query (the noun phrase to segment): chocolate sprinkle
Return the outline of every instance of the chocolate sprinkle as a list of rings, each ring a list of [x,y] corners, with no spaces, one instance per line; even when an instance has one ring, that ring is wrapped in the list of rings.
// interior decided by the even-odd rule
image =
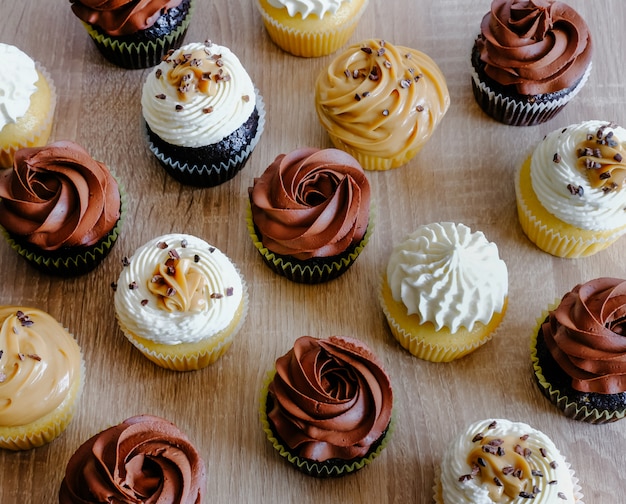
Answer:
[[[200,261],[200,256],[197,254],[195,254],[194,257],[194,262],[197,263]]]
[[[555,153],[553,157],[553,162],[558,164],[559,163],[561,162],[561,156],[557,153]]]
[[[148,303],[149,302],[148,299],[142,299],[141,302],[141,306],[146,306]]]
[[[223,297],[223,294],[219,293],[211,293],[210,298],[213,299],[219,299]]]
[[[157,99],[164,100],[166,99],[166,95],[162,93],[160,94],[159,94],[155,96]]]
[[[162,250],[167,248],[168,246],[166,242],[162,241],[161,241],[156,244],[157,248],[162,249]]]
[[[126,256],[124,256],[121,261],[123,267],[126,267],[130,265],[130,259]]]
[[[138,289],[138,285],[136,281],[132,281],[129,285],[129,289],[132,290]]]

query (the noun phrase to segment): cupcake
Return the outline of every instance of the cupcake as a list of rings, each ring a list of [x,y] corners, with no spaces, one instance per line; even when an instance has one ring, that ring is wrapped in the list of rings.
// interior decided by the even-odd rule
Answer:
[[[170,421],[151,415],[141,415],[132,417],[93,436],[79,447],[70,458],[59,490],[59,504],[75,504],[111,502],[122,503],[139,503],[198,504],[204,501],[206,493],[206,471],[205,464],[199,452],[185,434]]]
[[[200,238],[185,234],[167,234],[153,239],[139,248],[130,259],[125,259],[123,269],[116,285],[114,300],[116,315],[121,329],[130,342],[146,357],[160,366],[171,370],[184,371],[201,369],[214,362],[226,352],[243,323],[247,314],[248,300],[246,285],[238,270],[226,255]]]
[[[471,504],[505,502],[511,504],[520,504],[531,502],[538,504],[575,503],[582,504],[582,492],[574,472],[552,440],[544,433],[522,422],[515,422],[504,419],[486,419],[474,423],[456,436],[449,444],[445,451],[436,477],[434,499],[436,504],[453,504],[462,503]]]
[[[592,40],[585,20],[571,7],[563,2],[552,0],[493,0],[490,11],[484,17],[481,24],[481,31],[474,43],[471,56],[473,93],[478,104],[489,116],[505,124],[516,126],[530,126],[543,123],[554,117],[581,89],[587,80],[591,69]]]
[[[182,43],[192,17],[195,0],[70,0],[73,13],[80,19],[100,53],[110,62],[123,68],[136,69],[151,67],[157,65],[168,51],[178,48]]]
[[[516,200],[520,224],[527,237],[542,250],[558,257],[572,258],[590,256],[606,248],[626,232],[626,191],[623,186],[626,175],[626,129],[605,121],[591,120],[553,131],[546,136],[517,171],[515,179]]]
[[[0,306],[0,405],[0,448],[12,450],[26,450],[41,446],[52,441],[64,431],[73,417],[82,389],[84,370],[80,349],[75,339],[51,315],[38,309],[18,306]]]
[[[0,131],[0,168],[6,168],[12,166],[14,153],[20,148],[45,145],[49,138],[51,132],[56,101],[56,91],[52,80],[46,70],[18,48],[0,42],[0,66],[7,71],[0,72]]]
[[[265,117],[263,100],[236,55],[227,48],[209,42],[188,44],[167,56],[148,76],[143,86],[141,105],[150,149],[169,174],[182,183],[205,187],[218,185],[234,177],[243,167],[259,139],[264,127]]]
[[[358,162],[347,153],[336,149],[299,148],[287,154],[279,155],[249,189],[250,209],[247,219],[248,229],[254,244],[269,267],[279,274],[295,282],[312,284],[324,282],[340,276],[352,265],[365,246],[373,229],[372,217],[370,213],[370,186],[363,170]]]
[[[292,349],[276,361],[275,370],[270,373],[262,391],[260,414],[262,426],[273,447],[292,465],[306,474],[321,478],[345,476],[358,470],[371,462],[387,444],[392,428],[393,395],[390,380],[378,359],[365,344],[354,338],[334,336],[324,339],[303,336],[296,340]]]
[[[117,181],[104,164],[93,159],[84,148],[71,141],[59,141],[43,147],[23,148],[16,152],[12,169],[0,171],[0,226],[10,246],[33,266],[44,272],[64,276],[80,275],[92,270],[105,258],[117,240],[122,224],[123,201]]]
[[[315,84],[315,102],[317,114],[322,126],[326,129],[334,146],[349,153],[357,159],[366,170],[385,170],[398,167],[407,163],[417,154],[430,137],[448,109],[450,101],[446,81],[440,69],[430,57],[417,50],[393,45],[388,42],[370,39],[350,46],[333,60],[319,75]]]
[[[417,357],[434,362],[448,362],[468,354],[488,342],[505,315],[508,298],[508,274],[506,264],[499,258],[498,249],[495,243],[489,242],[481,231],[473,232],[466,225],[444,222],[420,226],[402,242],[395,246],[389,258],[386,273],[381,280],[380,303],[393,335],[404,348]]]
[[[626,346],[624,342],[626,303],[626,280],[614,278],[598,278],[576,286],[539,319],[531,340],[531,356],[536,381],[543,394],[566,416],[579,421],[596,424],[612,422],[623,418],[626,414]]]
[[[261,14],[267,32],[274,43],[282,49],[296,56],[309,57],[325,56],[334,52],[344,45],[352,34],[368,4],[368,0],[333,0],[321,2],[313,2],[305,0],[290,1],[286,0],[257,0],[257,6]]]

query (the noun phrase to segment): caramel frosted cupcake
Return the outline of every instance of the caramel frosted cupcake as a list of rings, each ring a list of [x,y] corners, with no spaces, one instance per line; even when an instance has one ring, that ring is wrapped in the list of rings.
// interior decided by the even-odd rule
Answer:
[[[0,76],[0,108],[2,112],[0,116],[0,169],[12,166],[14,153],[20,148],[44,145],[48,140],[51,132],[56,101],[56,91],[52,80],[44,68],[18,48],[7,44],[0,43],[0,66],[4,69]]]
[[[268,266],[278,273],[293,281],[310,284],[324,282],[340,276],[352,265],[365,246],[373,229],[373,218],[370,212],[370,185],[361,166],[353,157],[342,151],[334,149],[299,148],[289,153],[279,155],[249,190],[250,210],[248,217],[248,228],[254,244]]]
[[[392,426],[393,395],[390,380],[378,359],[365,344],[354,338],[335,336],[324,339],[303,336],[296,340],[292,349],[276,361],[275,372],[271,372],[262,392],[260,408],[261,421],[266,434],[275,449],[296,468],[309,475],[323,478],[344,476],[362,468],[376,457],[387,444]]]
[[[123,203],[119,185],[114,177],[104,164],[92,158],[84,148],[71,141],[60,141],[41,147],[20,149],[16,152],[13,167],[0,173],[0,228],[13,249],[35,267],[47,273],[64,276],[80,275],[94,269],[107,255],[117,240],[122,224]]]
[[[531,340],[531,354],[535,378],[543,394],[568,417],[584,422],[598,424],[611,422],[622,419],[626,414],[626,346],[623,341],[626,328],[624,320],[626,313],[626,280],[614,278],[598,278],[576,286],[539,319]]]
[[[474,44],[472,51],[472,85],[475,98],[482,109],[490,116],[503,123],[518,126],[528,126],[545,122],[552,118],[581,90],[588,78],[591,69],[592,39],[586,22],[572,7],[563,2],[551,0],[493,0],[490,11],[484,17],[481,24],[481,32]]]
[[[400,46],[395,46],[388,42],[370,39],[350,46],[335,58],[318,76],[315,86],[315,101],[318,118],[335,146],[349,153],[357,159],[366,170],[385,170],[403,165],[410,161],[429,139],[449,107],[450,99],[445,78],[438,66],[429,56],[417,50]]]
[[[257,0],[257,6],[262,16],[265,27],[271,39],[282,49],[296,56],[311,57],[317,57],[330,54],[345,44],[353,32],[368,4],[368,0]]]
[[[395,246],[389,258],[386,273],[382,278],[380,296],[381,305],[393,335],[404,348],[417,357],[435,362],[447,362],[461,357],[477,349],[491,339],[493,333],[505,315],[508,299],[508,273],[506,265],[499,256],[497,245],[488,241],[483,232],[472,232],[470,228],[462,224],[444,222],[420,226],[402,242]]]
[[[626,233],[626,191],[623,186],[626,175],[626,129],[606,121],[591,120],[555,130],[544,137],[532,154],[516,172],[515,187],[519,220],[525,235],[542,250],[558,257],[572,258],[590,256],[606,248]]]
[[[59,504],[77,504],[105,502],[133,503],[137,502],[179,504],[198,504],[204,501],[206,490],[206,468],[202,457],[187,436],[170,421],[151,415],[142,415],[132,417],[95,435],[80,446],[71,457],[68,463],[59,493]]]
[[[434,490],[435,504],[480,504],[504,502],[511,504],[523,504],[530,502],[537,504],[575,503],[582,504],[582,492],[574,472],[552,440],[544,433],[524,423],[501,419],[487,419],[473,423],[453,439],[447,447],[437,473]]]
[[[84,371],[80,349],[73,336],[50,315],[38,309],[19,306],[0,306],[0,405],[0,448],[12,450],[25,450],[41,446],[52,441],[64,431],[73,417],[82,389]]]
[[[167,52],[180,46],[188,29],[194,8],[195,0],[70,0],[73,13],[80,19],[96,47],[107,60],[116,65],[130,69],[146,68],[158,64]]]
[[[232,178],[242,169],[257,143],[264,128],[265,114],[263,100],[237,56],[227,48],[208,41],[204,43],[191,43],[168,55],[148,76],[143,86],[141,103],[150,149],[168,173],[182,183],[204,187],[215,186]]]
[[[119,276],[114,299],[117,318],[121,329],[130,342],[147,358],[162,367],[178,371],[185,371],[201,369],[213,363],[227,351],[245,319],[248,307],[248,298],[246,285],[237,268],[226,255],[200,238],[191,235],[174,233],[152,239],[138,249],[130,259],[125,260],[125,266]]]

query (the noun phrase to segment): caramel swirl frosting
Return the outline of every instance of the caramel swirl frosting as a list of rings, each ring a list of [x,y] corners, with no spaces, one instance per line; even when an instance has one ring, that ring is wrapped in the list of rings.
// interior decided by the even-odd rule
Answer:
[[[80,350],[74,338],[50,315],[38,309],[13,306],[0,306],[0,426],[8,427],[24,425],[43,417],[57,408],[69,394],[81,372],[81,361]]]
[[[445,79],[441,71],[432,59],[420,51],[371,39],[351,46],[331,62],[327,69],[321,72],[316,82],[316,106],[319,119],[333,139],[351,148],[375,157],[390,158],[408,151],[417,152],[430,136],[449,107],[449,95]]]
[[[585,140],[576,145],[578,160],[578,168],[587,174],[591,187],[596,188],[601,187],[604,192],[621,189],[626,178],[626,150],[624,146],[625,139],[618,138],[612,129],[607,130],[612,124],[602,125],[594,134],[588,134]]]
[[[300,148],[286,154],[279,155],[249,190],[253,220],[261,235],[263,245],[274,253],[291,256],[303,260],[315,257],[329,257],[340,254],[363,239],[368,225],[370,205],[370,186],[363,170],[358,162],[350,155],[337,149]]]
[[[143,415],[129,418],[120,424],[109,428],[97,434],[81,445],[69,460],[59,494],[59,504],[113,503],[124,504],[156,504],[160,503],[183,504],[202,504],[205,491],[205,464],[197,450],[186,436],[171,422],[155,416]]]
[[[282,441],[304,458],[321,462],[336,458],[347,460],[367,455],[374,444],[382,437],[389,425],[391,418],[393,399],[390,381],[378,360],[364,344],[352,338],[334,336],[327,339],[316,339],[306,335],[297,339],[292,350],[276,361],[276,374],[269,386],[269,401],[273,406],[268,415],[273,428]]]
[[[565,295],[556,309],[550,312],[548,319],[542,326],[541,330],[549,351],[562,370],[572,378],[572,388],[581,392],[594,392],[604,394],[626,393],[626,280],[614,278],[598,278],[577,286]]]

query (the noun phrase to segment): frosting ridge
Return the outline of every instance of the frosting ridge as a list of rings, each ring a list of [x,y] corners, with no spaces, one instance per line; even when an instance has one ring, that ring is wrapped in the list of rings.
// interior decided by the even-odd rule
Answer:
[[[290,17],[294,17],[298,14],[304,19],[311,15],[321,19],[328,13],[333,14],[337,11],[343,2],[349,2],[352,0],[268,0],[269,4],[276,8],[286,8]]]

